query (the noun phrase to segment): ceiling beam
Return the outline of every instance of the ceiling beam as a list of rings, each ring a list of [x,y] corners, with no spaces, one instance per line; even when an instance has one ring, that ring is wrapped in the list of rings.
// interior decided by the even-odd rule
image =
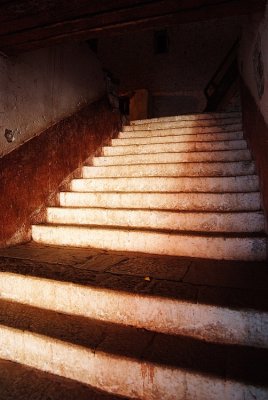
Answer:
[[[65,10],[65,17],[68,14],[70,18],[55,22],[45,23],[41,26],[33,26],[17,31],[12,31],[6,34],[0,34],[0,49],[6,53],[10,54],[25,51],[57,44],[69,40],[75,41],[84,40],[94,37],[99,37],[122,34],[131,31],[138,31],[142,29],[149,29],[177,24],[214,18],[220,18],[246,14],[250,14],[254,12],[263,12],[266,2],[262,0],[163,0],[154,1],[146,0],[141,1],[137,0],[110,0],[105,2],[109,9],[98,9],[96,1],[91,2],[91,11],[95,11],[95,13],[85,14],[81,17],[73,17],[67,13],[71,10]]]

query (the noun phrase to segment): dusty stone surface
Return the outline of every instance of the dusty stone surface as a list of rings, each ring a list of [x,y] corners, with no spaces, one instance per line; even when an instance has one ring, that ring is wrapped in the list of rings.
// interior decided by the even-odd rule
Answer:
[[[141,164],[164,163],[197,162],[224,162],[247,161],[251,161],[252,158],[249,150],[222,150],[224,151],[204,152],[166,153],[147,154],[146,157],[142,154],[128,155],[117,156],[97,157],[93,158],[93,166],[107,166],[131,164]]]
[[[266,237],[261,233],[254,234],[226,233],[221,233],[161,230],[154,230],[150,229],[123,227],[72,225],[41,224],[32,226],[32,237],[33,241],[40,244],[52,245],[99,248],[103,250],[122,251],[129,251],[143,253],[162,255],[190,257],[225,260],[263,261],[267,259],[267,248]]]
[[[250,175],[256,173],[254,161],[238,161],[226,163],[220,162],[201,163],[203,162],[195,163],[182,163],[150,164],[140,164],[138,169],[136,165],[126,165],[103,167],[83,167],[82,172],[83,178],[116,177],[126,177],[130,176],[134,177],[159,176],[224,176],[231,176]]]
[[[127,275],[141,276],[144,277],[149,276],[158,279],[181,281],[188,270],[188,268],[191,264],[191,260],[186,258],[167,257],[137,257],[129,257],[125,260],[111,267],[109,271],[112,273]]]
[[[119,133],[119,138],[128,138],[150,136],[167,136],[185,134],[201,134],[216,133],[237,132],[241,131],[242,127],[241,123],[237,124],[227,124],[220,126],[194,126],[196,127],[190,126],[176,127],[153,129],[141,130],[141,127],[136,127],[135,131],[131,130],[132,131],[124,131]]]
[[[170,129],[174,128],[197,127],[197,128],[204,127],[227,126],[229,125],[234,126],[239,125],[241,118],[229,118],[224,120],[219,119],[215,120],[211,119],[204,120],[200,120],[168,121],[151,122],[147,120],[147,123],[140,125],[135,125],[125,126],[123,129],[124,132],[144,130]]]
[[[241,113],[239,112],[227,113],[221,112],[219,113],[212,113],[214,114],[206,113],[184,114],[177,116],[171,116],[155,118],[151,118],[150,121],[151,123],[168,121],[166,122],[179,121],[192,120],[197,121],[201,120],[214,119],[218,121],[218,119],[233,118],[241,118]],[[138,120],[134,120],[130,122],[130,126],[135,125],[141,125],[145,123],[148,123],[148,120],[144,119],[140,119]]]
[[[71,349],[74,344],[87,349],[89,356],[93,354],[100,358],[101,367],[104,368],[102,357],[121,360],[134,360],[140,364],[145,362],[154,365],[158,365],[162,368],[171,368],[182,369],[223,379],[227,377],[232,380],[244,382],[249,384],[267,386],[268,378],[268,349],[255,348],[207,342],[194,338],[177,335],[166,335],[126,326],[111,324],[45,310],[41,310],[37,308],[5,301],[1,301],[0,325],[25,332],[24,342],[28,343],[25,349],[20,349],[22,355],[30,345],[32,336],[27,332],[34,333],[36,344],[41,337],[45,337],[48,347],[56,338],[56,345],[62,343],[69,344]],[[42,358],[42,351],[39,355],[38,347],[30,347],[37,357]],[[70,356],[65,355],[63,359],[65,363],[71,362]],[[113,375],[113,371],[106,370],[107,380]],[[121,376],[125,374],[131,374],[131,367],[126,371],[122,371]],[[53,363],[53,351],[51,361]]]
[[[109,192],[95,193],[67,192],[60,192],[60,206],[67,207],[92,207],[115,208],[127,209],[128,208],[137,209],[144,208],[142,209],[168,210],[172,209],[179,211],[202,211],[205,209],[208,211],[253,211],[261,209],[261,200],[259,192],[247,193],[192,193],[190,196],[189,193],[135,193],[131,192],[125,193],[113,193]]]
[[[39,399],[117,399],[116,392],[127,396],[154,400],[179,398],[186,399],[197,398],[202,391],[202,398],[226,400],[236,395],[242,398],[252,392],[257,399],[267,396],[268,389],[268,350],[255,334],[262,329],[260,319],[248,319],[248,323],[243,326],[242,319],[247,310],[260,312],[268,310],[267,290],[259,282],[267,282],[268,271],[266,263],[246,262],[220,262],[177,257],[153,256],[130,253],[110,252],[82,249],[41,246],[32,243],[0,251],[0,276],[9,273],[29,279],[49,278],[46,288],[44,282],[31,293],[34,299],[42,289],[48,296],[37,306],[18,303],[2,298],[0,302],[0,326],[2,342],[1,356],[27,363],[48,371],[92,385],[115,394],[99,393],[80,383],[29,370],[22,369],[3,373],[0,361],[0,400]],[[171,303],[176,302],[182,305],[182,313],[177,315],[183,324],[175,335],[171,332],[161,333],[150,326],[146,328],[125,325],[125,314],[131,315],[138,311],[138,301],[143,298],[145,308],[151,307],[147,319],[155,314],[160,320],[165,309],[158,306],[168,301],[166,311],[175,312]],[[104,288],[109,295],[108,302],[119,315],[118,323],[113,322],[104,307],[99,315],[93,318],[87,312],[89,308],[101,308],[105,292],[84,303],[83,315],[76,315],[70,308],[74,292],[68,290],[76,286],[82,299],[89,295],[81,289]],[[53,282],[65,285],[59,293],[65,308],[60,311],[44,308],[58,290]],[[228,325],[237,324],[235,329],[242,329],[241,336],[243,345],[237,343],[232,329],[228,330]],[[225,317],[220,306],[231,309],[224,326],[223,321]],[[215,319],[209,319],[207,312],[214,307]],[[30,379],[29,374],[34,377],[34,386],[24,384]],[[226,338],[219,341],[221,332]],[[119,298],[120,293],[123,297],[121,305]],[[196,321],[202,322],[201,330]],[[129,302],[130,296],[135,302]],[[13,286],[13,291],[19,289]],[[213,392],[208,391],[213,386]]]
[[[260,289],[267,289],[268,283],[267,263],[230,261],[210,260],[193,260],[193,261],[184,278],[184,282],[186,282],[195,285],[238,288],[249,289],[253,288]]]
[[[84,384],[68,379],[64,378],[32,368],[6,360],[0,360],[0,400],[79,400],[115,400],[124,399],[123,397],[109,394],[103,393]]]
[[[120,192],[127,192],[131,191],[136,192],[151,192],[153,187],[155,192],[185,192],[189,193],[196,192],[217,192],[255,192],[259,190],[259,183],[257,175],[247,175],[249,176],[231,177],[204,177],[201,179],[198,177],[149,177],[119,178],[115,179],[111,178],[103,178],[95,179],[91,178],[85,179],[73,179],[70,184],[71,191],[86,192],[109,192],[113,191]]]
[[[0,272],[9,272],[83,285],[110,289],[130,293],[138,293],[168,298],[214,305],[238,308],[247,308],[268,310],[268,300],[266,295],[268,280],[268,270],[266,262],[248,262],[208,260],[185,257],[159,256],[144,254],[104,251],[94,249],[72,248],[39,245],[32,242],[27,244],[5,249],[0,249]]]
[[[148,137],[138,138],[112,139],[111,144],[116,146],[118,145],[122,146],[127,145],[141,144],[160,143],[172,143],[198,141],[206,141],[229,140],[236,140],[243,139],[243,132],[238,132],[217,133],[213,134],[209,133],[208,134],[184,135],[172,136]]]
[[[220,141],[214,141],[210,142],[206,141],[187,142],[183,142],[152,144],[145,144],[122,146],[107,146],[103,147],[102,152],[103,156],[109,156],[129,154],[146,154],[164,152],[204,151],[232,150],[237,149],[246,149],[247,145],[246,141],[244,140]]]
[[[151,229],[173,231],[182,231],[201,232],[204,230],[208,232],[244,233],[264,232],[265,226],[265,217],[261,211],[257,212],[215,213],[204,211],[202,213],[192,212],[179,212],[159,210],[148,210],[138,209],[134,210],[124,209],[81,208],[48,207],[46,211],[46,221],[48,224],[73,225],[87,226],[88,225],[99,226],[126,227],[138,229]]]

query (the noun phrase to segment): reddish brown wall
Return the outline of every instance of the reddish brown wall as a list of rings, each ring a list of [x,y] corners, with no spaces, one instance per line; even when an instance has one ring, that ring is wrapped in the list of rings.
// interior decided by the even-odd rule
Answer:
[[[84,161],[95,153],[100,146],[116,135],[120,128],[120,119],[118,114],[112,113],[106,100],[102,100],[84,108],[72,116],[60,122],[26,143],[22,146],[0,159],[0,208],[1,212],[0,237],[0,247],[6,246],[29,239],[30,225],[36,211],[44,205],[51,194],[56,192],[61,182],[76,169],[81,166]]]
[[[241,91],[243,118],[244,134],[248,142],[257,166],[258,173],[260,177],[263,205],[267,218],[268,216],[268,127],[253,97],[248,89],[242,81],[241,84]]]

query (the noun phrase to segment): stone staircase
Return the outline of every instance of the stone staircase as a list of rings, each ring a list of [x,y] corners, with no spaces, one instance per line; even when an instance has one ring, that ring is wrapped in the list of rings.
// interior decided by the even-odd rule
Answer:
[[[132,122],[109,147],[103,148],[103,156],[93,159],[94,166],[83,167],[83,178],[70,181],[70,191],[60,193],[60,206],[47,208],[46,223],[33,226],[33,242],[0,250],[0,400],[119,399],[172,400],[266,400],[268,396],[268,275],[263,213],[261,209],[259,188],[254,166],[242,135],[240,113],[174,117],[167,119]]]
[[[225,113],[221,114],[203,114],[182,116],[133,122],[130,126],[126,126],[118,139],[114,139],[111,146],[103,148],[101,157],[94,157],[92,166],[84,166],[81,178],[70,181],[70,191],[60,193],[60,207],[48,207],[46,224],[33,226],[32,235],[35,242],[53,245],[76,246],[123,251],[130,251],[157,254],[218,259],[249,260],[265,260],[267,255],[266,239],[263,234],[265,221],[260,202],[259,182],[251,156],[243,136],[240,113]]]

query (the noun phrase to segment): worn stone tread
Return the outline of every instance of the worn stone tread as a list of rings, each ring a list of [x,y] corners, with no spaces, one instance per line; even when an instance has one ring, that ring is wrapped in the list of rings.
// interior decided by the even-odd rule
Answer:
[[[105,353],[111,357],[133,359],[138,360],[141,364],[145,362],[170,368],[185,369],[201,374],[238,381],[253,385],[268,386],[268,349],[205,342],[205,341],[183,336],[166,335],[132,327],[119,325],[93,320],[79,316],[67,315],[52,311],[1,300],[0,305],[0,331],[3,326],[21,331],[25,336],[24,342],[28,339],[27,332],[45,337],[48,342],[52,340],[67,342],[72,345],[85,347],[96,356],[101,353]]]
[[[70,248],[40,245],[33,243],[0,250],[0,274],[7,273],[46,279],[92,287],[156,297],[158,296],[166,298],[232,308],[247,309],[256,309],[268,311],[268,299],[266,295],[266,290],[268,282],[268,271],[266,262],[247,262],[208,260],[167,256],[154,256],[117,252],[110,252],[91,249]]]
[[[251,161],[251,155],[248,149],[243,150],[226,150],[222,151],[218,150],[213,152],[210,151],[206,152],[196,152],[164,153],[156,153],[144,155],[145,154],[124,155],[96,157],[93,158],[93,166],[123,165],[144,164],[166,163],[197,162],[226,162],[247,161]]]
[[[264,232],[265,222],[265,218],[263,212],[254,212],[212,213],[205,210],[201,213],[196,212],[194,213],[180,212],[172,210],[163,211],[153,210],[131,209],[105,209],[101,208],[47,207],[46,212],[46,222],[56,224],[108,226],[129,227],[155,229],[159,229],[187,231],[226,232]]]
[[[244,175],[246,176],[224,177],[194,177],[137,177],[125,178],[121,177],[113,178],[98,178],[97,180],[93,178],[85,178],[73,179],[70,183],[70,191],[87,192],[91,192],[95,191],[102,192],[127,192],[131,189],[132,192],[171,193],[177,192],[188,193],[196,193],[201,192],[205,193],[209,192],[224,193],[237,192],[242,193],[251,192],[255,192],[259,190],[259,177],[256,175]]]
[[[6,360],[0,359],[0,400],[84,400],[120,400],[127,399],[126,397],[118,396],[111,394],[104,393],[89,386],[73,380],[62,377],[17,363]]]
[[[261,233],[238,233],[206,232],[178,231],[146,229],[129,227],[106,226],[84,225],[39,224],[32,226],[32,238],[35,242],[50,245],[99,248],[104,250],[123,251],[127,250],[136,252],[163,255],[178,256],[214,259],[260,261],[266,260],[267,256],[267,240],[265,235]]]
[[[187,134],[183,134],[175,136],[176,135],[166,136],[154,136],[135,138],[116,138],[111,140],[111,144],[114,146],[125,146],[142,144],[173,143],[202,141],[204,142],[211,141],[215,141],[213,142],[228,140],[226,141],[239,140],[243,139],[243,131],[238,131],[236,132],[217,133]]]
[[[203,119],[195,120],[186,120],[168,121],[150,122],[149,120],[141,125],[131,125],[123,127],[123,132],[137,131],[142,130],[156,130],[160,129],[181,128],[185,128],[189,127],[198,129],[202,127],[206,128],[211,127],[223,127],[240,125],[241,128],[241,118],[233,117],[226,119],[211,119],[201,120]]]
[[[257,211],[261,209],[261,200],[259,192],[237,193],[191,193],[190,197],[188,193],[147,193],[123,192],[119,193],[113,192],[59,192],[59,205],[66,207],[87,207],[110,208],[141,209],[147,209],[164,210],[171,209],[179,211],[203,211],[203,210],[220,212],[233,211]]]
[[[103,177],[135,177],[157,176],[161,177],[175,176],[173,177],[186,176],[197,176],[201,177],[210,176],[236,176],[251,175],[256,174],[255,163],[251,161],[246,161],[242,162],[236,161],[238,162],[214,162],[204,163],[200,162],[192,163],[183,163],[151,164],[124,165],[114,166],[101,166],[96,167],[90,166],[84,166],[82,169],[82,178],[92,178],[97,179]]]
[[[207,151],[237,150],[247,149],[247,142],[243,139],[244,140],[220,141],[206,141],[184,142],[180,142],[153,144],[139,144],[119,146],[104,146],[102,149],[102,154],[105,156],[126,155],[137,154],[150,154],[155,153],[166,152]]]
[[[237,124],[228,124],[220,126],[200,126],[196,127],[190,126],[163,128],[162,126],[158,129],[152,129],[150,128],[146,129],[142,129],[135,126],[135,130],[125,131],[119,133],[118,138],[130,138],[147,137],[151,136],[152,137],[179,135],[192,134],[196,135],[197,134],[219,133],[234,132],[241,132],[242,128],[241,122]]]
[[[234,112],[203,113],[183,114],[176,116],[168,116],[164,117],[152,118],[151,117],[150,122],[160,122],[169,121],[194,120],[201,120],[214,119],[218,121],[219,120],[223,119],[223,120],[231,118],[242,118],[242,114],[241,112],[233,111]],[[143,119],[141,120],[134,120],[130,121],[130,125],[139,125],[148,122],[148,119]]]

